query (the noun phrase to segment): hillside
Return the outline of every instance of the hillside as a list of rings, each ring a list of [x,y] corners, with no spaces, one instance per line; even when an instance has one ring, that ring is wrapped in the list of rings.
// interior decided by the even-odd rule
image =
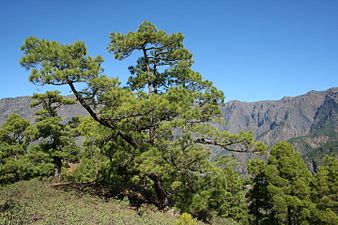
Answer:
[[[144,224],[146,225],[157,224],[168,225],[175,224],[178,220],[178,214],[173,211],[161,212],[151,205],[141,207],[137,209],[129,205],[128,199],[100,198],[99,196],[87,193],[85,191],[67,190],[54,185],[51,182],[34,179],[29,181],[21,181],[17,183],[6,186],[0,187],[0,224],[94,224],[119,224],[123,225],[127,224],[132,225]],[[200,222],[197,224],[204,224]]]

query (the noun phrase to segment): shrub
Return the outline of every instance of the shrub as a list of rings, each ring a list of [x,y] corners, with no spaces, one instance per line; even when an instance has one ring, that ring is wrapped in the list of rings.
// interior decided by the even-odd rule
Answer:
[[[194,219],[193,218],[191,214],[187,213],[183,213],[179,218],[175,225],[197,225],[197,221]]]

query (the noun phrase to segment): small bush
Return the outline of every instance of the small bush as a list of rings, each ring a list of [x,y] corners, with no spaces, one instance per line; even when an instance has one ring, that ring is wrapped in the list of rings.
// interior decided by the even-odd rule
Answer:
[[[183,213],[179,218],[175,225],[197,225],[197,221],[194,219],[193,218],[191,214],[187,213]]]
[[[74,182],[94,182],[96,179],[96,172],[95,165],[93,161],[87,159],[83,159],[79,165],[75,169],[71,174],[68,174],[68,179]]]

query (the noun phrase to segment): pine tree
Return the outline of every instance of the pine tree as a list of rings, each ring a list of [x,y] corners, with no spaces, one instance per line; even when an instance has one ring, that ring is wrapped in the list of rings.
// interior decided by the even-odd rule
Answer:
[[[72,175],[76,181],[85,182],[101,181],[106,182],[110,182],[111,179],[117,182],[116,177],[114,177],[115,174],[112,170],[113,165],[110,165],[115,157],[111,157],[114,153],[111,152],[110,144],[111,144],[110,130],[103,126],[99,124],[90,117],[78,117],[78,123],[76,127],[76,131],[83,139],[80,157],[80,164],[77,168]],[[108,169],[111,174],[107,176]]]
[[[108,48],[114,55],[116,59],[122,60],[133,54],[140,54],[135,66],[130,67],[131,75],[127,86],[121,87],[118,79],[108,77],[103,75],[101,65],[103,61],[102,57],[93,58],[87,55],[87,50],[84,43],[78,42],[68,45],[63,45],[54,41],[43,40],[32,37],[27,39],[22,47],[25,55],[21,60],[21,64],[28,69],[32,69],[30,79],[34,83],[40,85],[68,85],[79,102],[88,112],[91,117],[102,126],[110,130],[104,145],[105,153],[114,164],[112,171],[119,171],[128,182],[143,184],[144,188],[152,187],[157,199],[156,203],[160,209],[167,206],[176,198],[173,193],[173,186],[181,182],[187,191],[192,190],[184,181],[203,180],[205,175],[209,173],[210,167],[209,161],[210,146],[216,145],[229,151],[244,152],[250,150],[264,150],[264,144],[254,141],[252,133],[231,134],[213,127],[210,122],[219,122],[221,115],[220,105],[223,101],[223,93],[215,88],[211,82],[203,79],[201,74],[192,70],[192,55],[183,46],[183,35],[179,33],[175,34],[168,34],[158,29],[152,24],[148,22],[143,22],[137,31],[126,34],[111,33],[111,43]],[[84,88],[79,90],[78,82]]]
[[[26,154],[27,147],[27,143],[26,132],[31,123],[16,114],[10,114],[5,122],[2,126],[0,130],[0,179],[1,183],[14,182],[19,180],[24,174],[19,174],[20,166],[20,162],[21,157]]]
[[[310,199],[310,195],[311,193],[309,184],[311,176],[299,154],[295,152],[292,146],[286,142],[279,142],[273,146],[268,161],[266,171],[268,182],[267,190],[271,198],[272,207],[270,216],[273,223],[280,224],[294,225],[303,224],[307,224],[311,216],[311,211],[314,206]]]
[[[315,174],[314,178],[311,183],[312,191],[312,199],[316,206],[316,210],[314,208],[313,223],[318,224],[329,225],[338,224],[338,161],[337,156],[333,155],[329,155],[324,158],[324,162],[319,168],[318,172]]]
[[[299,155],[288,142],[283,141],[273,145],[267,162],[256,159],[251,161],[248,167],[251,178],[251,188],[248,194],[249,200],[249,208],[252,218],[251,222],[256,225],[261,224],[285,224],[289,225],[310,224],[313,222],[313,213],[316,205],[311,200],[311,191],[310,182],[312,179],[310,172],[308,171],[304,162]]]
[[[251,177],[251,181],[250,185],[252,186],[250,190],[247,195],[249,200],[249,212],[252,216],[252,224],[258,225],[262,224],[276,224],[272,215],[271,211],[272,205],[272,201],[270,193],[268,191],[268,187],[269,181],[266,172],[267,168],[267,164],[264,160],[260,159],[252,159],[248,164],[248,171]]]
[[[65,98],[57,91],[48,91],[44,94],[33,94],[33,100],[31,106],[34,107],[42,107],[36,113],[37,117],[35,126],[37,131],[34,138],[40,142],[38,148],[40,148],[42,152],[47,153],[50,158],[51,158],[54,165],[54,174],[57,179],[61,180],[61,170],[64,160],[68,159],[72,159],[76,156],[77,148],[72,134],[68,126],[62,124],[62,118],[58,116],[57,109],[63,105],[73,104],[75,102],[73,100]]]

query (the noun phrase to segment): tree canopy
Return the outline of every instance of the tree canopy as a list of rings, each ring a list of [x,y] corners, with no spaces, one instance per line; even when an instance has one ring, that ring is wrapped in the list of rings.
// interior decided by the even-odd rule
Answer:
[[[113,53],[116,59],[123,60],[139,50],[140,55],[135,66],[129,67],[131,75],[126,86],[122,87],[117,79],[103,75],[101,65],[103,61],[102,57],[92,57],[88,56],[85,44],[81,42],[65,45],[55,42],[31,37],[27,39],[22,47],[25,55],[20,61],[23,66],[31,70],[30,81],[38,85],[68,85],[78,100],[94,120],[111,131],[111,140],[105,148],[111,149],[108,156],[114,161],[114,157],[123,156],[116,164],[124,163],[124,178],[131,181],[141,179],[145,185],[152,185],[157,197],[157,204],[162,208],[170,204],[174,192],[173,186],[186,183],[187,178],[193,182],[193,177],[204,182],[210,178],[206,175],[211,165],[209,159],[210,146],[217,145],[227,150],[243,152],[251,150],[264,150],[264,145],[255,141],[251,133],[230,134],[215,127],[211,124],[220,120],[221,114],[220,105],[223,101],[223,93],[213,86],[212,82],[203,79],[199,73],[192,70],[192,55],[183,45],[184,36],[180,33],[168,34],[158,29],[149,22],[143,22],[137,31],[126,34],[114,33],[110,34],[111,42],[107,50]],[[79,90],[77,84],[85,87]],[[189,190],[193,193],[196,189]]]

